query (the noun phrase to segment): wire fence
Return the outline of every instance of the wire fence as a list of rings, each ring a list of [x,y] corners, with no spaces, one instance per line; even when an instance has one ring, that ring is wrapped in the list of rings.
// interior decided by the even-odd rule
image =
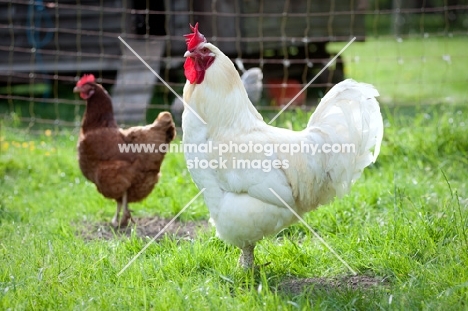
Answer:
[[[351,38],[356,37],[356,42],[323,73],[292,106],[310,108],[331,86],[345,78],[352,78],[374,84],[379,88],[384,104],[416,104],[447,103],[466,104],[468,79],[468,0],[373,0],[328,0],[324,1],[258,0],[208,0],[144,1],[136,0],[64,1],[0,0],[0,118],[11,124],[15,122],[30,129],[43,128],[78,128],[86,104],[71,91],[82,74],[93,73],[116,100],[115,109],[121,116],[121,121],[142,123],[152,119],[159,111],[173,108],[174,95],[132,56],[119,40],[119,36],[127,40],[162,77],[173,88],[181,94],[185,79],[182,66],[185,49],[184,34],[189,32],[189,23],[199,22],[201,32],[234,61],[245,68],[259,67],[263,73],[263,95],[254,103],[263,111],[277,110],[314,77]],[[138,108],[141,113],[131,120],[124,119]]]

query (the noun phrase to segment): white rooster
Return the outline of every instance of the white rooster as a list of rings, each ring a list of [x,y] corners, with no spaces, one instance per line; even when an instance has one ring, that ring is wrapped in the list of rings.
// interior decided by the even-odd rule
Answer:
[[[219,237],[243,250],[238,263],[246,269],[254,266],[254,246],[265,236],[272,235],[298,220],[289,208],[301,215],[346,194],[365,168],[377,159],[383,135],[383,123],[379,105],[375,98],[379,94],[373,86],[346,79],[332,88],[321,101],[305,129],[298,132],[271,126],[265,123],[251,102],[232,62],[215,46],[207,42],[204,36],[198,32],[198,24],[191,28],[193,33],[185,36],[188,49],[186,53],[185,74],[188,80],[184,88],[183,99],[192,109],[185,109],[182,117],[183,141],[185,145],[205,146],[197,149],[186,148],[185,157],[193,180],[200,189],[205,188],[204,198]],[[338,152],[334,146],[354,146],[353,152]],[[304,150],[304,146],[317,146],[315,153],[312,149]],[[211,144],[212,148],[205,148]]]

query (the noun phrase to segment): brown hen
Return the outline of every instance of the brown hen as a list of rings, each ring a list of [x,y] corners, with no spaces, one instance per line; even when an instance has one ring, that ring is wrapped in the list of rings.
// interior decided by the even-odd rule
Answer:
[[[111,224],[116,227],[128,225],[129,220],[133,220],[131,216],[131,212],[128,207],[128,203],[141,201],[151,193],[160,176],[160,170],[167,148],[158,148],[163,144],[169,144],[176,136],[175,127],[171,114],[167,112],[161,112],[151,125],[133,127],[126,129],[120,129],[114,118],[111,98],[103,87],[95,82],[94,75],[85,75],[78,82],[74,91],[87,101],[78,143],[78,155],[80,168],[84,176],[96,185],[98,191],[106,198],[113,199],[117,202],[117,209]],[[135,152],[131,150],[127,152],[121,151],[122,147],[131,145],[138,146],[144,144],[154,148],[155,152]],[[119,222],[119,216],[123,206],[123,213],[122,218]]]

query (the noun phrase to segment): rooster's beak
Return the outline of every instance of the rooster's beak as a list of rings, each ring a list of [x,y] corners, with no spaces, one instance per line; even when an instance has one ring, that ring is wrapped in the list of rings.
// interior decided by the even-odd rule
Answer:
[[[80,93],[81,92],[81,88],[77,86],[75,86],[73,90],[74,93]]]
[[[184,55],[184,57],[191,57],[193,55],[190,51],[186,51]]]

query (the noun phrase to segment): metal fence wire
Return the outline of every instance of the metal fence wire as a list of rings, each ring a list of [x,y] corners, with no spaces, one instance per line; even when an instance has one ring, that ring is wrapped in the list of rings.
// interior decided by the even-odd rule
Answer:
[[[186,48],[183,35],[190,31],[189,24],[199,23],[201,32],[235,62],[241,74],[250,68],[259,67],[263,73],[263,86],[260,98],[254,104],[264,111],[279,109],[318,73],[344,44],[356,36],[356,47],[366,43],[365,48],[351,49],[335,60],[294,103],[295,107],[311,107],[333,85],[347,77],[364,79],[369,83],[392,86],[382,97],[383,103],[408,102],[419,104],[432,103],[435,98],[447,98],[451,96],[450,87],[464,88],[468,81],[467,73],[454,74],[462,68],[449,64],[468,63],[468,0],[297,0],[233,0],[166,0],[162,1],[136,0],[65,1],[0,0],[0,118],[14,119],[30,128],[57,127],[79,127],[85,103],[71,92],[74,85],[84,73],[93,73],[111,94],[117,119],[122,123],[144,123],[151,119],[161,110],[173,109],[174,96],[119,40],[119,36],[131,45],[163,79],[180,94],[185,81],[182,67]],[[432,80],[423,76],[432,74],[430,62],[446,64],[443,75]],[[400,74],[392,80],[386,79],[386,68],[402,66]],[[399,44],[410,40],[411,57],[407,57],[405,48]],[[441,51],[433,55],[430,50],[436,42]],[[368,63],[363,74],[358,68],[358,63]],[[410,97],[410,92],[417,92],[418,96]],[[402,63],[411,65],[403,70]],[[463,96],[456,101],[466,102]]]

